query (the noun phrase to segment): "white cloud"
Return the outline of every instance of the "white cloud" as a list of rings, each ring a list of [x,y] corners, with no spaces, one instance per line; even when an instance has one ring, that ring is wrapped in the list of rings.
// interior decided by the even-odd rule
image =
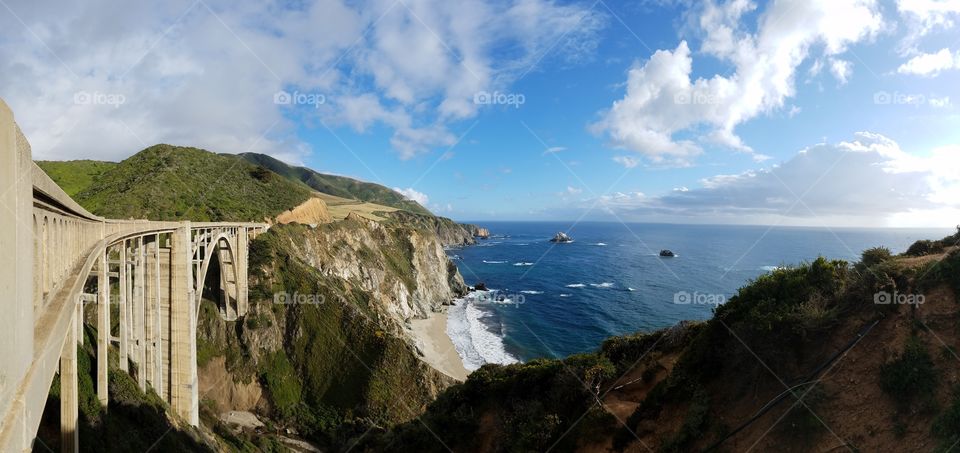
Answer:
[[[613,161],[622,165],[626,168],[633,168],[637,166],[640,162],[640,160],[636,158],[629,156],[613,156]]]
[[[531,68],[541,57],[578,60],[591,52],[604,19],[598,12],[579,5],[561,5],[551,0],[508,0],[491,4],[482,1],[394,0],[287,2],[173,0],[157,3],[92,0],[79,4],[16,0],[5,3],[14,14],[0,13],[0,94],[13,108],[39,159],[91,158],[120,159],[145,146],[160,142],[199,146],[221,152],[262,151],[296,161],[311,150],[297,135],[297,125],[318,126],[318,120],[335,127],[345,125],[362,132],[380,124],[392,131],[390,144],[403,159],[454,143],[449,125],[477,113],[474,92],[501,88]],[[303,107],[274,104],[273,95],[281,90],[324,96],[325,103]],[[74,94],[81,91],[124,96],[123,105],[74,104]]]
[[[584,191],[580,188],[572,187],[573,186],[568,186],[566,190],[567,195],[578,195],[582,193]]]
[[[556,146],[554,147],[550,147],[546,149],[543,153],[543,155],[552,154],[564,151],[568,148],[560,146]]]
[[[956,19],[960,16],[960,0],[897,0],[896,4],[898,11],[907,24],[908,32],[901,45],[903,53],[911,53],[915,51],[915,45],[920,39],[937,30],[953,28]]]
[[[628,71],[625,97],[615,102],[591,128],[594,132],[606,134],[615,146],[637,152],[655,163],[686,164],[702,152],[701,142],[708,142],[747,152],[752,152],[735,133],[736,126],[755,117],[784,107],[785,101],[795,95],[794,79],[797,68],[809,55],[812,48],[821,48],[825,58],[842,55],[849,45],[871,38],[881,30],[883,21],[875,0],[860,0],[848,2],[792,0],[774,2],[758,15],[756,31],[751,33],[741,22],[745,14],[756,7],[750,1],[736,0],[722,4],[712,1],[706,3],[698,24],[705,35],[700,51],[734,65],[735,71],[731,76],[715,75],[709,78],[692,78],[693,60],[687,41],[681,41],[675,49],[658,51],[646,62],[636,64]],[[850,77],[849,63],[833,58],[830,69],[842,82]],[[701,137],[696,135],[702,125],[708,127],[707,133]]]
[[[849,61],[841,59],[836,59],[830,58],[830,66],[831,74],[836,78],[840,85],[843,85],[847,83],[852,73],[853,67],[852,63]]]
[[[416,202],[423,206],[427,206],[429,201],[429,197],[427,195],[412,188],[401,189],[401,188],[394,187],[393,190],[399,193],[408,199]]]
[[[818,144],[802,150],[788,160],[772,167],[730,175],[719,175],[703,179],[697,188],[679,188],[659,196],[628,196],[621,194],[600,198],[601,203],[625,219],[652,219],[685,221],[814,225],[842,225],[939,226],[955,224],[960,220],[960,175],[954,170],[960,166],[960,146],[938,148],[926,157],[918,157],[902,151],[898,144],[881,134],[858,133],[855,140],[833,144]]]
[[[937,76],[940,72],[952,69],[960,69],[960,51],[953,53],[948,48],[944,48],[935,53],[922,53],[910,59],[906,62],[899,66],[897,72],[903,74],[911,74],[925,76]]]

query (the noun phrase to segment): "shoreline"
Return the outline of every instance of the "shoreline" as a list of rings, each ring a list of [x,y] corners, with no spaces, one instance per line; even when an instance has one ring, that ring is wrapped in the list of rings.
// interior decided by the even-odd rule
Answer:
[[[448,316],[446,312],[431,312],[426,319],[411,319],[409,332],[423,354],[420,359],[438,371],[460,381],[465,381],[469,372],[465,367],[462,359],[459,355],[453,342],[448,335],[446,331]]]

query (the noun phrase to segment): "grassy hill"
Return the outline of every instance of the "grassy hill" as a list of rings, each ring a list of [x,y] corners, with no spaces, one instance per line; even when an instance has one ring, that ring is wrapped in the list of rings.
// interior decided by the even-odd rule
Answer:
[[[363,201],[387,206],[420,214],[431,215],[430,211],[414,201],[407,199],[402,195],[393,190],[378,184],[361,181],[346,177],[319,173],[308,168],[292,166],[266,155],[251,153],[244,153],[239,156],[254,164],[262,166],[274,172],[291,179],[302,182],[314,190],[339,197],[356,199]]]
[[[70,196],[74,197],[82,191],[90,187],[97,177],[115,167],[117,164],[113,162],[108,162],[88,160],[77,160],[73,161],[37,161],[38,166],[42,169]]]
[[[201,149],[160,144],[150,147],[99,174],[89,186],[75,194],[75,200],[93,213],[112,218],[144,218],[154,220],[230,221],[261,221],[300,204],[309,197],[310,190],[268,170],[233,156],[216,154]],[[50,175],[59,185],[64,183],[62,174]],[[71,173],[62,166],[64,173]]]

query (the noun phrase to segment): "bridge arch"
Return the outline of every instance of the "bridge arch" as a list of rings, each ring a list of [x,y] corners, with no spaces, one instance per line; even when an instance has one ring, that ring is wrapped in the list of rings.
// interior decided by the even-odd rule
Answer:
[[[201,233],[201,241],[198,241],[195,252],[195,258],[200,260],[200,266],[196,276],[196,298],[198,306],[208,288],[206,284],[209,271],[215,259],[217,265],[220,289],[218,297],[211,298],[217,305],[222,318],[228,321],[234,321],[242,314],[240,304],[241,296],[241,288],[237,281],[237,276],[246,271],[240,268],[239,255],[235,242],[237,233],[226,230]],[[196,313],[199,318],[200,309]]]

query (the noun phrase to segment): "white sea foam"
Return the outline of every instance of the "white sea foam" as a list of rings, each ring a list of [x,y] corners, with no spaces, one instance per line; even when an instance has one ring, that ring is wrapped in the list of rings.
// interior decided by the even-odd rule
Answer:
[[[531,262],[518,262],[513,264],[515,266],[532,266],[535,264]]]
[[[503,364],[518,363],[517,359],[506,351],[503,338],[484,325],[482,319],[491,316],[476,306],[469,297],[457,300],[454,306],[449,307],[446,332],[452,341],[467,370],[473,371],[488,363],[498,363]]]
[[[631,292],[635,291],[635,289],[631,287],[627,287],[627,290]]]
[[[483,260],[483,263],[488,264],[503,264],[507,263],[507,261],[487,260]]]
[[[543,291],[529,290],[521,290],[520,293],[525,294],[536,295],[543,294]]]
[[[614,286],[614,283],[610,282],[604,282],[602,283],[591,283],[590,285],[591,287],[600,288],[610,288]]]
[[[586,286],[585,284],[581,283],[576,283],[574,284],[570,284],[566,285],[566,287],[571,288],[582,288]]]
[[[761,266],[760,269],[767,272],[770,272],[782,269],[785,267],[781,266]]]
[[[571,297],[571,294],[566,293],[563,293],[559,294],[559,297]]]
[[[602,242],[599,242],[593,245],[600,246],[607,246],[607,244]]]

